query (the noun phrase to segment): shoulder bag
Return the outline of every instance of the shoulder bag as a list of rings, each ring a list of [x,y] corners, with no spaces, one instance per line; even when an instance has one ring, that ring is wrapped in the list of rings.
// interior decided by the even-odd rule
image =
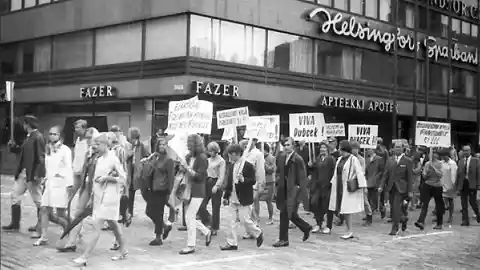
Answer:
[[[347,191],[352,193],[358,190],[359,188],[358,180],[356,175],[351,179],[347,180]],[[350,160],[350,166],[348,172],[348,176],[346,177],[350,177],[350,175],[353,165],[353,160]]]

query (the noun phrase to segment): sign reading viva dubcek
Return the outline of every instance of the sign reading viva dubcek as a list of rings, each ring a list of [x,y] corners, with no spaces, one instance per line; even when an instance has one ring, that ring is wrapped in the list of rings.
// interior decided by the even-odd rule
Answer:
[[[168,134],[192,134],[196,133],[205,134],[211,134],[212,121],[213,115],[213,103],[208,101],[200,100],[199,101],[197,96],[186,100],[169,102],[168,121],[168,126],[165,132]]]
[[[451,137],[450,139],[451,133],[451,127],[449,123],[419,121],[418,121],[417,120],[416,128],[415,145],[420,145],[428,147],[450,147]]]
[[[376,148],[378,139],[378,125],[348,125],[348,135],[349,141],[355,141],[359,142],[361,148],[373,149]]]
[[[320,142],[325,139],[321,131],[322,128],[325,124],[325,122],[323,113],[299,113],[295,114],[289,114],[289,133],[292,138],[296,141],[315,142]]]
[[[249,117],[249,112],[248,107],[240,107],[242,108],[237,108],[219,111],[217,111],[217,128],[219,129],[223,129],[229,127],[233,127],[242,126],[246,125]]]

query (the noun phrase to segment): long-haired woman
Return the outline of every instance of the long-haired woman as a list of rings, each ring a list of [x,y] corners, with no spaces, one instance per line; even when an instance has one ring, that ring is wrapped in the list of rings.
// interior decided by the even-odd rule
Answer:
[[[126,174],[121,163],[114,153],[109,150],[109,140],[107,134],[102,133],[94,139],[93,147],[99,155],[94,166],[93,183],[93,199],[92,197],[93,212],[92,216],[95,221],[95,228],[93,234],[93,238],[84,252],[80,257],[74,260],[74,264],[86,266],[88,257],[97,243],[100,236],[102,226],[106,221],[112,229],[117,241],[119,244],[120,255],[112,257],[114,261],[126,259],[127,253],[124,239],[120,232],[119,225],[117,221],[119,214],[119,206],[121,193],[120,190],[126,179]]]
[[[62,128],[59,126],[53,126],[49,132],[49,138],[46,150],[45,164],[46,166],[46,178],[45,189],[42,198],[42,202],[40,211],[41,227],[41,236],[34,244],[34,246],[41,246],[47,244],[47,230],[50,221],[60,225],[65,229],[68,224],[68,219],[65,215],[65,210],[67,206],[69,198],[69,191],[73,185],[72,153],[69,147],[63,144],[62,139]],[[56,213],[53,212],[56,208]]]
[[[187,146],[189,152],[185,158],[186,164],[182,164],[187,174],[187,179],[188,183],[186,187],[190,189],[190,200],[185,205],[185,217],[187,229],[187,247],[181,250],[180,255],[195,253],[196,239],[196,229],[199,229],[206,237],[206,246],[209,246],[211,239],[211,231],[197,219],[196,221],[196,215],[205,196],[206,192],[206,185],[208,161],[202,137],[196,134],[188,135]]]

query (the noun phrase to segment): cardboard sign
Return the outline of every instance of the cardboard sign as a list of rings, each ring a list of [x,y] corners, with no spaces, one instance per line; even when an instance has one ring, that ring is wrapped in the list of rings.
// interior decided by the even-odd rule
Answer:
[[[428,147],[450,147],[451,143],[451,127],[449,123],[419,121],[418,121],[417,120],[415,135],[416,133],[415,140],[415,145],[420,145]]]
[[[217,128],[219,129],[223,129],[229,127],[233,127],[242,126],[246,125],[249,117],[249,112],[248,107],[240,107],[242,108],[237,108],[219,111],[218,110],[216,114],[217,116]]]
[[[266,128],[268,124],[268,120],[262,118],[256,117],[249,117],[249,120],[247,121],[246,130],[244,136],[244,138],[250,138],[248,139],[258,138],[256,139],[264,138],[268,135],[267,134]]]
[[[265,133],[262,134],[266,136],[263,136],[257,139],[261,142],[278,142],[280,137],[280,116],[278,115],[270,115],[266,116],[258,116],[250,117],[250,119],[254,119],[254,121],[257,117],[259,119],[263,119],[268,122],[267,123],[265,129]]]
[[[231,141],[237,136],[237,132],[236,127],[226,127],[223,132],[221,140],[226,141]]]
[[[361,148],[364,148],[375,149],[377,145],[378,137],[378,125],[349,125],[348,128],[348,135],[349,141],[355,141],[359,142]]]
[[[344,123],[327,123],[329,124],[325,124],[323,130],[323,135],[326,137],[344,137],[345,135],[345,127]]]
[[[169,101],[168,126],[165,132],[170,135],[177,134],[193,134],[197,133],[202,134],[210,134],[211,130],[213,114],[213,103],[208,101],[200,100],[196,97],[181,101]]]
[[[290,114],[289,117],[290,137],[292,137],[295,141],[316,142],[322,142],[325,138],[321,132],[325,122],[323,113],[299,113],[297,114]]]

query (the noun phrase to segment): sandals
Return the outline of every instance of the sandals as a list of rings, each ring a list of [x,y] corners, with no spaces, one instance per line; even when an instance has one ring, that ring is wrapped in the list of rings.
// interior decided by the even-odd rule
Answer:
[[[79,257],[79,258],[73,260],[73,263],[77,266],[82,267],[80,266],[86,267],[87,265],[87,259],[83,257]]]
[[[34,246],[44,246],[48,244],[48,240],[44,238],[41,238],[37,240],[33,245]]]
[[[128,254],[127,250],[126,252],[124,252],[123,254],[116,256],[114,256],[110,259],[113,261],[118,261],[126,259],[126,258]]]

